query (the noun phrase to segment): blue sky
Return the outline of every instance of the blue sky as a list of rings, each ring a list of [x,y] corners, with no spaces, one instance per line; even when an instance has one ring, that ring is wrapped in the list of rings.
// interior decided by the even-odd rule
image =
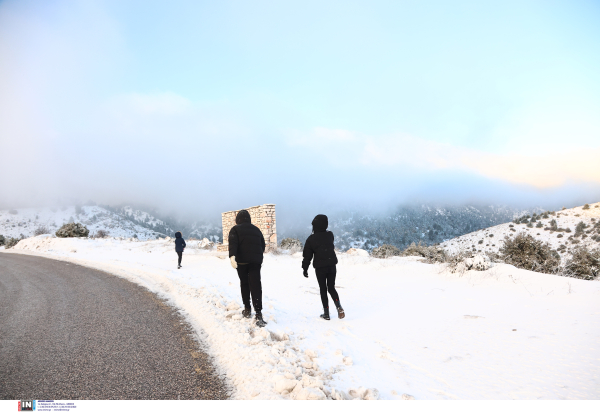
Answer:
[[[185,192],[184,208],[194,209],[201,200],[210,209],[235,208],[240,203],[299,203],[311,198],[319,205],[377,205],[419,200],[452,202],[563,203],[598,200],[600,193],[600,20],[600,3],[593,1],[398,1],[382,2],[168,1],[0,1],[0,160],[7,166],[28,168],[22,175],[0,178],[6,192],[5,203],[39,202],[54,198],[87,197],[107,202],[140,201],[163,204]],[[222,181],[235,183],[225,190]]]

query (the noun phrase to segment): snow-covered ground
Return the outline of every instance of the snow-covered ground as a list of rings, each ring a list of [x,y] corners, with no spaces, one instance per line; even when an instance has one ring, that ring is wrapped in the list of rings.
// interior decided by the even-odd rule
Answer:
[[[498,252],[502,246],[505,236],[515,236],[522,232],[529,234],[537,240],[547,243],[554,249],[558,249],[561,245],[565,246],[564,252],[560,252],[563,259],[569,256],[569,251],[576,245],[584,245],[591,248],[600,248],[600,241],[594,239],[590,236],[575,238],[577,243],[573,243],[570,238],[574,235],[578,223],[583,222],[591,229],[600,219],[600,203],[589,204],[589,209],[583,209],[583,206],[557,211],[545,218],[538,218],[536,223],[533,223],[531,228],[524,224],[506,223],[470,233],[447,241],[439,245],[447,251],[453,253],[463,250],[470,250],[474,247],[476,251],[487,252]],[[553,218],[557,223],[557,227],[570,230],[569,232],[544,230],[545,226],[549,228],[550,222]],[[539,221],[543,227],[536,227]]]
[[[237,399],[287,399],[356,397],[394,399],[411,396],[417,399],[600,399],[600,283],[531,272],[500,264],[484,272],[467,272],[461,276],[443,271],[443,266],[422,264],[417,258],[374,259],[367,256],[340,254],[336,286],[347,315],[345,319],[322,320],[318,286],[312,268],[308,279],[303,278],[300,255],[265,255],[262,274],[266,328],[260,329],[241,317],[238,276],[223,253],[201,250],[191,241],[184,255],[183,268],[177,271],[173,240],[138,241],[107,239],[59,239],[42,236],[23,240],[15,248],[1,253],[28,253],[66,260],[107,271],[134,281],[163,296],[179,307],[206,343],[217,364],[227,376]]]
[[[53,235],[63,224],[73,222],[84,224],[90,230],[90,236],[102,229],[106,231],[113,237],[129,237],[136,236],[142,240],[154,239],[158,236],[164,237],[164,235],[153,230],[139,225],[111,211],[99,206],[82,206],[79,210],[74,206],[59,208],[27,208],[15,210],[0,210],[0,235],[17,238],[34,236],[35,230],[43,226]],[[165,225],[162,221],[142,211],[125,208],[124,212],[151,225]]]

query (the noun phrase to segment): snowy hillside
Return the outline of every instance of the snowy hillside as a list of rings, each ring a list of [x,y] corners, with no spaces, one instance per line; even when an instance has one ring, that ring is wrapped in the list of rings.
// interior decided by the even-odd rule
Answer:
[[[129,208],[130,217],[126,213],[118,213],[99,206],[73,206],[60,208],[32,208],[13,210],[0,210],[0,235],[17,238],[34,236],[36,229],[47,229],[48,233],[54,234],[63,224],[71,222],[82,223],[90,230],[90,237],[99,230],[106,230],[111,237],[136,237],[140,239],[154,239],[165,236],[164,229],[168,229],[170,234],[174,232],[173,228],[169,228],[160,220],[143,212]],[[143,222],[144,226],[136,222],[131,215]]]
[[[460,399],[600,399],[600,283],[536,273],[501,264],[483,272],[469,271],[461,275],[448,273],[442,265],[429,265],[412,258],[375,259],[368,256],[339,254],[336,285],[347,316],[343,319],[322,320],[318,285],[311,267],[308,280],[302,276],[300,255],[265,255],[262,272],[264,317],[268,324],[263,330],[241,316],[239,280],[225,253],[203,250],[193,241],[185,251],[181,269],[177,271],[173,240],[63,239],[41,236],[20,241],[14,248],[1,253],[25,253],[57,258],[107,271],[142,285],[164,297],[179,308],[206,343],[217,364],[233,388],[233,399]]]
[[[336,247],[341,250],[346,250],[350,248],[360,248],[370,250],[383,244],[390,244],[402,249],[414,242],[422,242],[430,245],[438,243],[481,229],[512,221],[515,217],[538,210],[527,211],[501,206],[440,206],[419,205],[415,206],[400,206],[392,213],[381,216],[373,216],[357,212],[348,212],[329,214],[330,228],[336,236]],[[310,221],[305,228],[283,229],[284,237],[296,237],[303,242],[310,233]]]
[[[547,212],[524,216],[512,222],[502,224],[474,232],[443,242],[440,246],[450,253],[467,250],[474,250],[484,252],[498,252],[502,246],[505,236],[513,237],[519,233],[526,233],[543,242],[547,242],[554,249],[558,250],[563,260],[575,246],[584,245],[591,248],[600,248],[600,203],[594,203],[585,208],[582,206],[554,212]]]

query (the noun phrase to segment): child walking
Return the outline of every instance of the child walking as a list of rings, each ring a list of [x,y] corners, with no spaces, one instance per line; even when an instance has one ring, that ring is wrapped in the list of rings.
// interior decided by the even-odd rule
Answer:
[[[328,225],[328,219],[326,215],[319,214],[312,220],[313,232],[306,241],[303,252],[303,260],[302,264],[304,276],[308,278],[308,269],[312,260],[319,286],[324,312],[320,317],[326,320],[330,320],[327,292],[331,295],[337,310],[339,319],[345,318],[345,314],[339,300],[339,296],[335,288],[336,270],[337,259],[334,247],[334,236],[331,231],[327,231]]]
[[[176,240],[175,238],[175,250],[178,256],[178,269],[182,268],[181,264],[182,260],[182,254],[186,246],[186,243],[182,237],[181,231],[180,233],[179,231],[175,233]]]

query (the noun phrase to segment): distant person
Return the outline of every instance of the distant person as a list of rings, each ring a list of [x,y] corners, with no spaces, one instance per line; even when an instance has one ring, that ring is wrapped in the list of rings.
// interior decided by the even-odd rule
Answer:
[[[329,292],[337,309],[339,320],[345,317],[344,311],[340,303],[338,294],[335,288],[336,270],[337,259],[334,246],[334,236],[332,232],[326,230],[328,227],[328,219],[326,215],[319,214],[312,220],[313,232],[306,241],[304,246],[302,267],[304,276],[308,278],[308,269],[314,256],[313,265],[319,285],[322,304],[324,309],[324,313],[320,317],[326,320],[330,320],[329,311],[329,303],[327,293]]]
[[[229,245],[229,254],[232,267],[237,270],[240,281],[241,292],[244,308],[242,315],[247,318],[251,317],[250,295],[256,313],[255,315],[256,325],[263,328],[266,324],[262,315],[262,289],[260,272],[266,245],[263,234],[260,229],[252,224],[250,215],[247,210],[240,210],[236,217],[236,225],[230,230],[228,239]]]
[[[181,268],[182,256],[184,250],[186,246],[186,242],[182,237],[181,231],[180,233],[179,231],[175,233],[176,240],[175,238],[175,249],[178,256],[178,269],[180,269]]]

